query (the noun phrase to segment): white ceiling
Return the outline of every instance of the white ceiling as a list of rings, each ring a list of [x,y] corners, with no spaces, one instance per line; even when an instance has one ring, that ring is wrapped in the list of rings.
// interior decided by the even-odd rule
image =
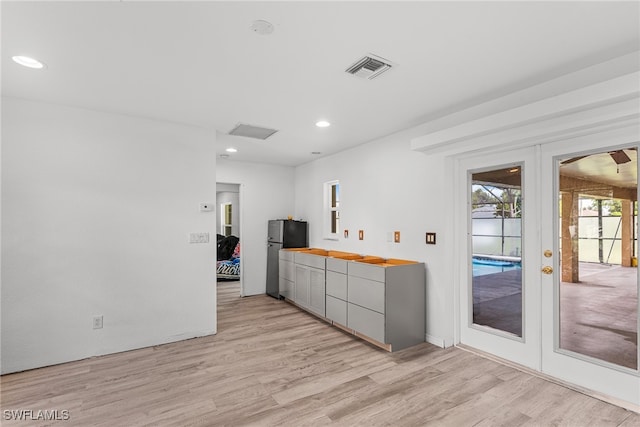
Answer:
[[[477,103],[604,60],[640,49],[640,2],[363,2],[242,2],[6,2],[2,3],[2,90],[4,95],[159,119],[216,129],[219,133],[216,148],[219,155],[230,145],[238,149],[230,159],[296,165],[315,159],[312,150],[327,155],[424,122],[427,118]],[[373,81],[361,80],[343,71],[367,52],[392,60],[397,66]],[[225,135],[239,122],[279,129],[278,133],[264,141]],[[24,68],[10,61],[12,55],[31,55],[48,64],[43,72]],[[276,31],[270,36],[257,35],[248,28],[257,18],[272,22]],[[320,119],[330,120],[332,127],[320,129],[313,124]]]

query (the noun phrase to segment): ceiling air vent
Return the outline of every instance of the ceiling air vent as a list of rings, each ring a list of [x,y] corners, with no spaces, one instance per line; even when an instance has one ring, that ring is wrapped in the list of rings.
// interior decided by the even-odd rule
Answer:
[[[375,78],[395,65],[383,58],[370,54],[360,59],[344,71],[355,76],[371,80]]]
[[[239,123],[236,127],[229,132],[229,135],[233,135],[258,139],[265,140],[272,135],[278,131],[273,129],[255,126]]]

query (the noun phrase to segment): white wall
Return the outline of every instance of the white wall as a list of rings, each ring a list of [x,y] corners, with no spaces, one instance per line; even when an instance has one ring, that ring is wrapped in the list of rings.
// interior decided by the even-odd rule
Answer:
[[[290,167],[218,159],[216,169],[216,182],[240,184],[241,228],[241,255],[243,296],[262,294],[266,293],[267,228],[269,219],[284,218],[294,214],[294,168]]]
[[[450,196],[445,189],[445,178],[448,174],[449,160],[439,156],[429,156],[409,149],[411,133],[402,132],[392,136],[297,167],[295,173],[295,214],[310,220],[310,246],[356,252],[356,253],[408,259],[426,263],[427,279],[427,311],[426,318],[429,341],[439,345],[451,345],[453,341],[453,291],[450,267],[446,260],[450,242],[446,231],[450,226],[450,205],[447,201]],[[331,180],[340,180],[341,229],[349,229],[349,238],[345,239],[341,233],[338,241],[323,240],[321,227],[322,221],[323,183]],[[425,245],[425,232],[437,232],[437,245]],[[388,242],[388,232],[401,231],[401,243]],[[358,240],[359,229],[364,230],[364,240]]]
[[[215,244],[187,244],[188,232],[214,232],[215,213],[199,213],[198,204],[215,198],[215,133],[201,129],[138,118],[3,98],[2,115],[2,373],[11,372],[214,333],[216,328]],[[91,329],[94,315],[104,315],[104,329]]]

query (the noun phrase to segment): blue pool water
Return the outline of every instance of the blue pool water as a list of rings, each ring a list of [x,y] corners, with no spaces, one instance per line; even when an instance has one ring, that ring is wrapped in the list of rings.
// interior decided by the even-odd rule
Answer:
[[[478,258],[473,258],[472,265],[473,263],[473,276],[479,276],[497,273],[517,269],[521,269],[521,262],[514,262],[494,260]]]

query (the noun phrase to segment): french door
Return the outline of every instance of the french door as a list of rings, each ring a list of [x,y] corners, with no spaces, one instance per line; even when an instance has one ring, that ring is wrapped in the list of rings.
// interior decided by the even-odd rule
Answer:
[[[459,220],[465,225],[457,229],[467,230],[459,237],[459,265],[467,267],[461,269],[460,285],[460,341],[464,344],[535,369],[540,369],[540,314],[539,269],[536,255],[540,244],[536,218],[538,214],[537,165],[535,148],[526,148],[507,152],[461,159],[459,177],[464,177],[458,184],[459,205],[467,208],[455,210],[464,216]]]
[[[640,409],[640,381],[638,362],[638,319],[637,217],[638,183],[637,142],[609,134],[604,145],[601,137],[585,137],[569,142],[541,145],[540,150],[541,213],[540,217],[541,269],[545,271],[540,275],[542,336],[542,371],[563,380],[633,404]]]
[[[602,137],[590,137],[459,159],[458,165],[458,207],[458,221],[463,231],[458,238],[460,273],[460,342],[555,377],[561,380],[640,407],[640,378],[638,364],[638,339],[637,198],[638,192],[637,143],[611,133],[603,144]]]

